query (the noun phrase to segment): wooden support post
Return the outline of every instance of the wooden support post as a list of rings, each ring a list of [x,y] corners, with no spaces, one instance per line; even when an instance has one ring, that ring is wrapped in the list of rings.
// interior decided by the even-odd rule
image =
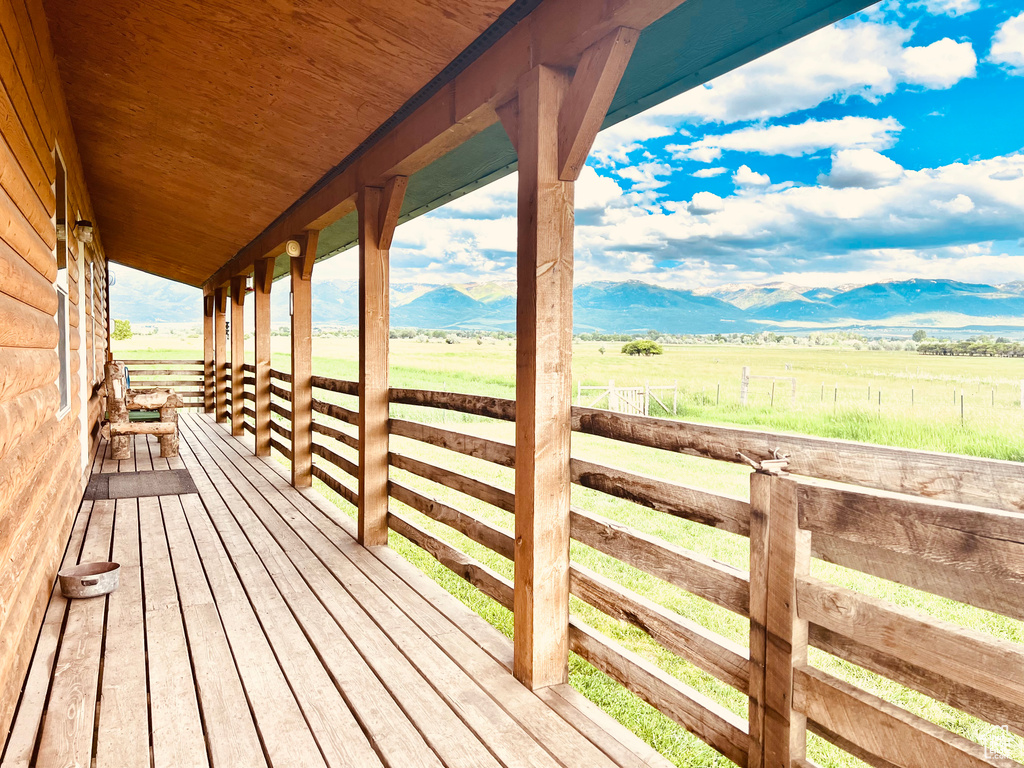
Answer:
[[[213,295],[204,296],[204,324],[203,328],[204,338],[204,412],[209,413],[215,412],[216,396],[216,380],[214,352],[215,345],[214,322],[214,307],[215,299]]]
[[[571,358],[573,263],[574,186],[636,39],[636,31],[620,29],[585,52],[575,75],[541,65],[521,77],[515,99],[499,107],[498,114],[519,156],[518,223],[514,632],[514,675],[533,690],[567,681],[568,657]]]
[[[389,341],[389,251],[407,183],[405,177],[395,177],[383,188],[366,187],[361,190],[357,202],[359,222],[359,393],[358,540],[365,546],[386,545],[388,538],[387,515],[388,502],[389,400],[388,365]]]
[[[570,83],[565,73],[542,65],[527,73],[519,82],[517,103],[498,112],[519,154],[517,306],[516,436],[514,586],[514,675],[533,690],[567,681],[568,642],[568,595],[570,478],[569,463],[573,262],[574,182],[559,180],[558,115]]]
[[[231,434],[239,437],[244,433],[243,420],[244,394],[243,390],[244,362],[244,302],[247,279],[245,275],[231,279],[231,387],[232,393],[231,416]]]
[[[270,456],[270,417],[271,324],[270,302],[275,263],[274,259],[262,259],[255,262],[254,272],[255,378],[255,455],[260,456]]]
[[[227,333],[226,312],[227,288],[222,286],[215,289],[214,313],[215,365],[215,399],[216,421],[221,422],[226,421],[228,417],[226,399],[227,345]]]
[[[298,240],[301,246],[299,255],[291,258],[290,271],[292,296],[291,311],[292,445],[291,476],[293,486],[299,488],[312,486],[312,419],[311,322],[311,276],[313,263],[315,259],[319,232],[315,230],[307,230]]]
[[[767,585],[764,613],[766,630],[764,661],[763,768],[788,768],[806,757],[806,717],[793,709],[793,669],[807,665],[808,624],[796,614],[796,578],[810,573],[811,532],[799,529],[797,482],[783,475],[771,477],[769,503]]]

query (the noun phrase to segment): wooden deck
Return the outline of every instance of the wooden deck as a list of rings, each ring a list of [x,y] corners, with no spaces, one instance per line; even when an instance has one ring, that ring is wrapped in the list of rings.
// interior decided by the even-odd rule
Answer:
[[[292,489],[277,464],[253,456],[251,447],[202,414],[182,416],[181,457],[160,460],[156,439],[137,438],[131,461],[106,459],[102,444],[93,472],[127,472],[187,468],[199,494],[84,501],[74,526],[64,563],[112,558],[122,564],[120,589],[109,597],[68,603],[57,593],[52,597],[2,760],[3,768],[19,766],[240,766],[320,766],[579,767],[667,765],[664,759],[566,685],[532,693],[511,676],[512,644],[484,621],[389,549],[363,549],[353,538],[354,522],[315,492]]]

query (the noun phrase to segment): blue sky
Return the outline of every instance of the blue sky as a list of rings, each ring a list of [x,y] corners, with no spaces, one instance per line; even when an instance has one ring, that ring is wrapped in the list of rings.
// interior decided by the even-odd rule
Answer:
[[[687,289],[727,283],[781,280],[809,286],[927,277],[998,283],[1024,279],[1024,1],[927,0],[881,3],[601,133],[577,188],[576,281],[638,279]],[[391,252],[394,282],[459,282],[515,279],[515,175],[511,176],[400,227]],[[344,254],[317,268],[321,278],[351,278],[352,259]]]

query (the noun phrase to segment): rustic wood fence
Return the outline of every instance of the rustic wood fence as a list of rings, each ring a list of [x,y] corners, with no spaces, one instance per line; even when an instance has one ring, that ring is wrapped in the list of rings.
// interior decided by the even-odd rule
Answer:
[[[200,360],[167,360],[125,359],[121,360],[130,370],[131,388],[170,387],[184,399],[186,408],[201,408],[204,404],[204,362]]]
[[[577,405],[584,405],[584,395],[590,400],[586,405],[592,408],[604,402],[610,411],[643,415],[650,415],[652,400],[667,414],[677,415],[678,391],[678,383],[668,386],[652,386],[648,383],[632,387],[617,387],[613,380],[606,386],[590,386],[577,381]],[[662,393],[660,398],[658,392]]]
[[[1024,616],[1024,466],[1014,463],[697,424],[574,406],[572,430],[606,439],[725,462],[751,464],[749,501],[577,458],[571,460],[571,482],[650,509],[742,536],[749,541],[750,571],[741,570],[575,506],[571,510],[571,538],[750,620],[748,648],[574,562],[571,571],[571,594],[611,617],[640,629],[658,644],[747,697],[747,718],[741,717],[575,617],[570,618],[570,649],[740,766],[812,766],[805,750],[811,733],[872,766],[1019,766],[990,746],[958,735],[808,663],[808,647],[816,648],[984,721],[1012,736],[1024,736],[1024,646],[849,589],[811,575],[814,558],[1021,621]],[[339,453],[339,446],[359,447],[349,428],[357,423],[357,383],[314,376],[313,474],[350,503],[357,504],[357,464]],[[513,585],[508,579],[395,510],[388,525],[504,608],[512,609]],[[389,483],[391,497],[511,561],[514,538],[509,531],[393,478]],[[390,418],[390,434],[513,468],[514,446],[404,418]],[[515,495],[485,478],[471,477],[392,450],[390,465],[514,514]],[[392,388],[391,403],[438,409],[514,422],[515,401],[455,393]],[[289,422],[288,389],[274,383],[272,412]],[[274,426],[273,446],[287,458],[290,431],[284,423]],[[272,378],[287,384],[288,376],[274,370]]]

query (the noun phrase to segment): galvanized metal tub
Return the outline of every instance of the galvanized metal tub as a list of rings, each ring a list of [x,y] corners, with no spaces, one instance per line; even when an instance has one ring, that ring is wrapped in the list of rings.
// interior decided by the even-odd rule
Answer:
[[[112,562],[85,563],[59,571],[58,578],[62,594],[69,599],[87,598],[109,594],[118,588],[120,564]]]

